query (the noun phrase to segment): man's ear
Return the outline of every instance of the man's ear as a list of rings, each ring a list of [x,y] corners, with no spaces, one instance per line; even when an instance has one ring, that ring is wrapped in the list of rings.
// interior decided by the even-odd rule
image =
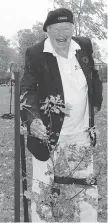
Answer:
[[[76,30],[75,29],[75,25],[73,23],[72,25],[72,31]]]
[[[47,35],[48,34],[49,30],[50,27],[48,26],[46,27],[47,31]]]

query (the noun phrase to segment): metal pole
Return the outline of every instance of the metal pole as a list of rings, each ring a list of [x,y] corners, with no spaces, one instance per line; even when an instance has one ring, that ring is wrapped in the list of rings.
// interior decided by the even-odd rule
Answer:
[[[12,78],[11,80],[11,87],[10,100],[10,113],[11,115],[11,110],[12,98]]]
[[[22,178],[23,176],[22,182],[23,196],[24,213],[24,222],[29,222],[28,209],[28,199],[24,196],[24,192],[27,191],[27,186],[26,171],[26,163],[25,148],[25,140],[24,135],[22,135],[20,134],[21,151],[21,158],[22,172]]]
[[[15,76],[15,222],[20,222],[20,77],[19,72],[14,72]]]

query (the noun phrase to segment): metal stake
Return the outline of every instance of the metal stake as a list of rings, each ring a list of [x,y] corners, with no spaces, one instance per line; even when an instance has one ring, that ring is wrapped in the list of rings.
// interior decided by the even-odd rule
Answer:
[[[15,222],[20,222],[20,77],[19,72],[14,72],[15,76]]]

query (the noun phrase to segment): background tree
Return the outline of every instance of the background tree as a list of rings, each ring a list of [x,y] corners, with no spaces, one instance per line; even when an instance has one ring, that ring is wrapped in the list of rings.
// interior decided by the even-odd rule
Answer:
[[[10,43],[9,40],[7,40],[4,36],[0,36],[0,80],[5,81],[7,77],[7,75],[10,65],[11,61],[16,62],[17,58],[17,56],[18,56],[16,51],[14,51],[16,50],[10,47]],[[10,75],[9,78],[11,77]]]
[[[31,31],[31,29],[23,29],[19,31],[18,30],[17,36],[18,46],[18,50],[22,57],[24,57],[26,49],[31,46],[35,44],[35,43],[44,39],[45,38],[45,34],[43,30],[42,31],[43,24],[39,22],[36,22],[35,26],[34,24]]]
[[[17,63],[20,69],[21,76],[23,75],[24,69],[24,65],[25,55],[26,49],[36,43],[36,39],[34,33],[33,34],[32,30],[28,29],[21,29],[23,30],[19,30],[17,33],[16,39],[17,45],[16,50],[17,48],[18,55],[17,59]]]
[[[43,40],[44,39],[46,35],[43,30],[43,24],[40,22],[36,22],[35,26],[34,24],[32,28],[33,29],[23,29],[18,31],[17,36],[17,45],[18,57],[17,62],[19,66],[21,69],[21,76],[23,75],[24,67],[25,53],[27,48],[35,44],[39,41]]]
[[[107,82],[107,65],[103,66],[102,68],[100,68],[99,72],[99,76],[102,81],[103,82]]]
[[[8,61],[7,50],[9,47],[9,41],[5,39],[5,37],[4,36],[0,36],[0,69],[4,71],[7,71],[8,65]]]
[[[23,30],[19,30],[17,34],[18,46],[18,51],[20,55],[22,58],[22,59],[24,58],[26,49],[36,43],[36,39],[34,33],[29,29],[21,29]]]
[[[43,23],[39,22],[35,22],[37,23],[34,25],[33,24],[32,30],[35,35],[36,39],[36,42],[41,41],[46,37],[46,34],[43,30]]]
[[[93,41],[92,43],[93,51],[93,57],[99,59],[100,61],[101,56],[100,49],[96,42]]]

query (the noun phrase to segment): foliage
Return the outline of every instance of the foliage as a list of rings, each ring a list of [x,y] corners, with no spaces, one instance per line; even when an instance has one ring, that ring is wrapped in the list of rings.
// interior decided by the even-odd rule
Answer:
[[[17,33],[18,39],[19,51],[22,56],[25,54],[26,49],[34,44],[35,44],[36,41],[35,36],[30,29],[23,29],[17,32],[19,33]]]
[[[74,15],[75,21],[75,35],[78,36],[84,36],[82,35],[92,38],[98,37],[96,38],[101,39],[107,38],[105,24],[105,17],[104,8],[105,4],[104,4],[103,0],[98,0],[94,1],[90,0],[53,0],[53,4],[54,8],[59,7],[65,7],[71,9]]]
[[[5,37],[4,36],[0,36],[0,69],[4,71],[6,71],[8,67],[8,61],[7,50],[9,47],[9,41],[5,39]]]
[[[101,58],[101,54],[100,49],[96,42],[94,41],[92,41],[93,55],[94,58],[100,59]]]
[[[9,67],[12,62],[17,63],[18,55],[18,54],[17,50],[11,47],[9,47],[6,52],[8,59],[9,63],[8,64],[8,69]]]
[[[36,22],[35,26],[34,24],[32,28],[33,29],[23,29],[18,31],[17,36],[17,40],[18,44],[17,49],[19,54],[18,57],[18,65],[21,69],[21,74],[22,76],[24,71],[24,67],[25,53],[27,48],[35,44],[36,44],[36,42],[43,40],[45,38],[45,34],[42,29],[43,25],[41,22]]]
[[[20,65],[20,66],[24,66],[24,61],[26,49],[36,43],[36,41],[34,33],[29,29],[23,29],[19,31],[18,30],[17,36],[18,44],[18,48],[19,56],[18,61]]]
[[[64,104],[60,98],[60,95],[58,95],[55,97],[52,95],[50,95],[50,97],[45,99],[45,102],[42,104],[45,104],[41,106],[41,110],[44,110],[44,114],[47,114],[47,112],[49,117],[51,113],[54,113],[59,114],[61,112],[65,114],[67,116],[69,116],[69,111],[71,108],[72,107],[68,104],[64,105]]]
[[[8,71],[10,67],[10,63],[13,61],[15,61],[16,63],[17,57],[17,51],[16,53],[15,49],[11,48],[8,40],[6,40],[4,36],[0,36],[0,79],[5,80],[9,80],[11,77],[10,72]]]
[[[43,30],[43,23],[39,22],[35,22],[37,23],[34,25],[33,24],[32,31],[35,35],[36,42],[41,41],[44,39],[45,39],[46,35],[44,31]]]
[[[99,76],[102,81],[103,82],[107,82],[107,66],[108,65],[104,66],[103,67],[99,69]]]
[[[0,79],[4,79],[5,77],[5,73],[7,73],[3,70],[0,70]]]

